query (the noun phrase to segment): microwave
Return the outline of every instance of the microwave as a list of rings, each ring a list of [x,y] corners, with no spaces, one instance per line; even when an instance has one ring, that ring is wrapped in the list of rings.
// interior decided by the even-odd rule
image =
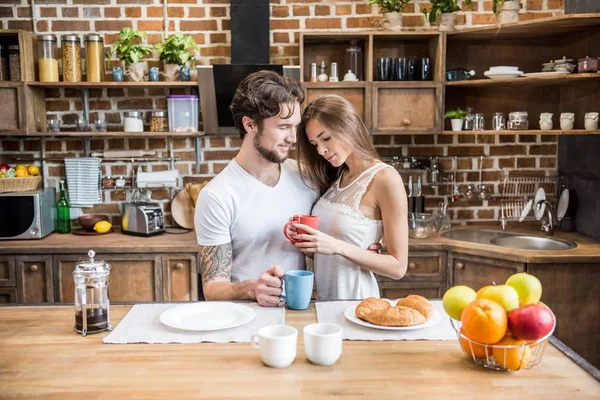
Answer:
[[[26,192],[0,193],[0,240],[21,239],[40,239],[55,231],[56,210],[55,212],[56,193],[54,188]]]

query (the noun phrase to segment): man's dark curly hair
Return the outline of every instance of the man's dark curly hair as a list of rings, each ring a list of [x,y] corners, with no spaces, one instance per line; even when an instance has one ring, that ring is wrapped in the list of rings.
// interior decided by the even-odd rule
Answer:
[[[296,101],[301,104],[304,100],[304,92],[298,82],[292,79],[284,77],[273,71],[265,70],[261,70],[247,76],[239,85],[235,93],[230,107],[235,125],[242,140],[247,132],[242,123],[242,119],[245,115],[255,121],[260,128],[264,119],[277,116],[281,113],[281,104],[291,105],[288,115],[281,115],[282,118],[287,119],[293,114]]]

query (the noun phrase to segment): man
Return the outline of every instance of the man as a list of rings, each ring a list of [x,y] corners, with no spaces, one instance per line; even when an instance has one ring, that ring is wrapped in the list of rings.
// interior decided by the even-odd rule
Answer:
[[[230,107],[236,127],[243,141],[239,152],[226,168],[200,192],[196,206],[195,223],[198,242],[200,246],[200,267],[204,295],[207,300],[254,300],[263,306],[276,306],[280,304],[281,279],[287,270],[305,269],[304,255],[286,240],[282,230],[285,224],[294,214],[309,214],[318,196],[318,192],[305,186],[300,177],[296,162],[288,159],[290,148],[296,141],[297,128],[301,119],[300,105],[304,99],[303,91],[298,83],[271,71],[260,71],[250,75],[241,82],[235,94]]]

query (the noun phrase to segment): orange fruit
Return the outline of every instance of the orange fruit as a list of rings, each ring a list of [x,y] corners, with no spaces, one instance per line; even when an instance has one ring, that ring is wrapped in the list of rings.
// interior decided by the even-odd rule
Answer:
[[[27,169],[23,168],[20,168],[15,171],[16,177],[27,177],[28,175]]]
[[[29,165],[27,168],[28,174],[32,176],[37,176],[39,173],[39,169],[37,166],[33,165]]]
[[[467,337],[478,342],[488,344],[493,344],[498,342],[505,336],[507,328],[507,314],[503,307],[497,303],[491,300],[482,298],[475,300],[465,307],[461,316],[461,322]]]
[[[463,350],[467,355],[471,357],[482,358],[486,358],[486,348],[483,346],[469,341],[461,336],[459,339]],[[464,333],[464,328],[461,327],[460,333],[466,336],[465,331]]]
[[[494,358],[503,368],[513,370],[519,370],[526,367],[529,362],[530,362],[532,353],[530,347],[526,345],[528,341],[521,340],[516,338],[511,335],[507,335],[495,345],[497,346],[501,345],[508,346],[514,346],[519,345],[522,347],[510,348],[501,348],[493,347],[492,352]]]

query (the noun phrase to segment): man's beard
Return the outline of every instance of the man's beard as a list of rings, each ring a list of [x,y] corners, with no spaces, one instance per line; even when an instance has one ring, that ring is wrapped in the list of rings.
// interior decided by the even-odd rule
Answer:
[[[260,127],[253,141],[254,146],[261,157],[267,161],[279,164],[285,162],[288,157],[289,153],[282,157],[275,151],[266,148],[262,146],[261,138],[263,137],[262,127]]]

